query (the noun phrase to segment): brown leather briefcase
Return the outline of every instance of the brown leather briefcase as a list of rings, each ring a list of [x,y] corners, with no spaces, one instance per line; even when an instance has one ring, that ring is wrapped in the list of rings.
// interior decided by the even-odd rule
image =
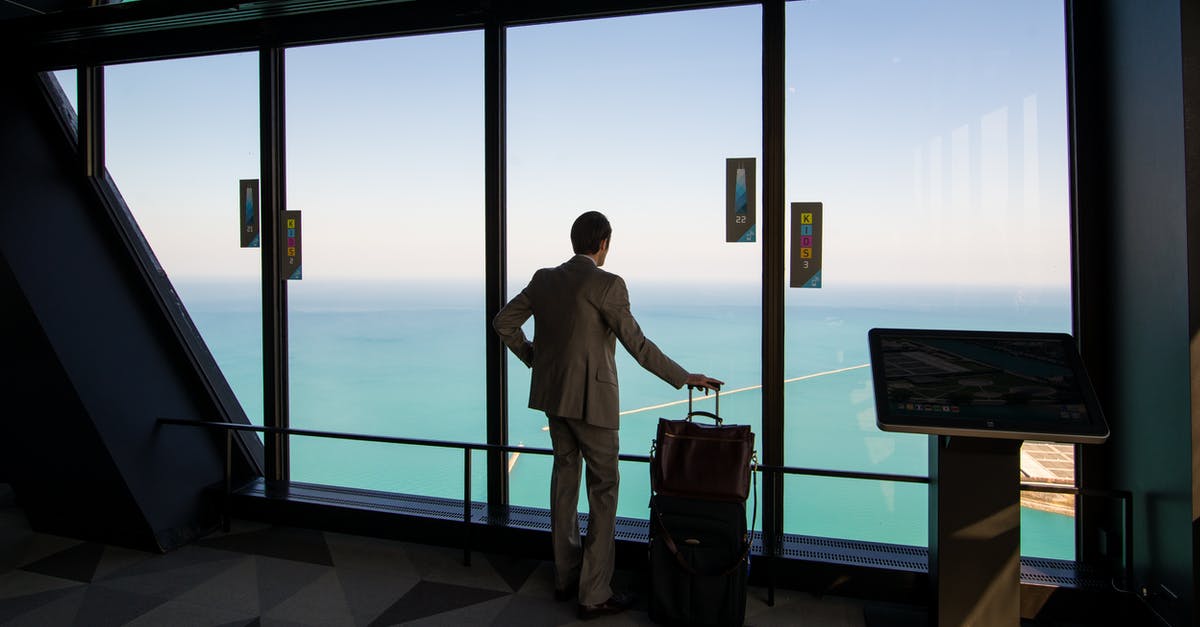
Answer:
[[[689,412],[683,420],[659,419],[656,439],[651,449],[651,488],[658,494],[711,500],[745,502],[749,494],[751,478],[756,458],[754,451],[754,434],[748,425],[726,425],[716,413],[691,410],[691,389],[689,389]],[[697,416],[714,420],[713,426],[694,421]],[[716,407],[719,413],[719,391]]]

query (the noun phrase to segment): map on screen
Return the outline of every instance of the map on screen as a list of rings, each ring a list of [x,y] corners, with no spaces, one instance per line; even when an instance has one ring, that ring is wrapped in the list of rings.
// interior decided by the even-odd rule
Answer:
[[[872,329],[868,334],[876,401],[877,426],[886,431],[1088,443],[1103,442],[1109,431],[1072,337],[1066,334],[1040,333]]]

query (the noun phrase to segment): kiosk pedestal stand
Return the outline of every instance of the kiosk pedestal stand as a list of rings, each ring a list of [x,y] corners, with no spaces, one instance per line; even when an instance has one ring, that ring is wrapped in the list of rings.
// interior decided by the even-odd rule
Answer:
[[[1104,442],[1110,434],[1073,338],[1066,334],[877,328],[868,331],[877,422],[882,431],[929,434],[929,565],[934,623],[940,626],[1015,627],[1020,623],[1020,444],[1026,439],[1087,444]]]
[[[1020,503],[1019,498],[1020,440],[930,435],[929,440],[929,569],[933,598],[932,609],[938,626],[1014,627],[1020,623]]]

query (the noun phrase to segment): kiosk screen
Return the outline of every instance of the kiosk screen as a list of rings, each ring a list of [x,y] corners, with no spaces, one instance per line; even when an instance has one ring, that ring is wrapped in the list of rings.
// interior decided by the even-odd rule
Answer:
[[[875,391],[878,428],[888,431],[1088,443],[1102,442],[1109,433],[1072,337],[1067,334],[873,329],[868,334]]]

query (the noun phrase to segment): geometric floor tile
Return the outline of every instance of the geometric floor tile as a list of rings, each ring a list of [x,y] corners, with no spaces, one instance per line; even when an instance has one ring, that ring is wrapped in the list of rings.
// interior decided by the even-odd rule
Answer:
[[[86,542],[76,546],[48,556],[22,567],[23,570],[80,582],[88,584],[92,581],[98,565],[105,550],[105,545],[96,543]]]
[[[426,581],[422,581],[374,620],[371,625],[391,625],[419,619],[512,595],[498,591]]]
[[[930,622],[928,612],[919,608],[913,608],[880,606],[881,607],[869,607],[864,609],[864,623],[869,627],[883,626],[908,627],[923,627]]]
[[[285,527],[273,527],[265,529],[243,533],[225,535],[197,542],[196,545],[244,553],[260,555],[332,567],[333,563],[324,535],[318,531]]]
[[[167,602],[166,598],[123,590],[108,588],[101,584],[96,584],[88,587],[76,618],[77,625],[124,625],[153,609]]]
[[[493,568],[504,580],[514,592],[521,590],[533,572],[541,565],[542,561],[526,558],[522,558],[499,554],[485,554],[486,558]]]
[[[216,627],[262,627],[262,622],[260,618],[256,618],[249,621],[234,621],[213,626]]]
[[[462,551],[445,547],[407,544],[407,552],[410,559],[415,566],[419,577],[423,580],[491,590],[507,593],[512,591],[512,586],[495,570],[488,559],[481,559],[481,555],[475,553],[470,565],[464,565]]]
[[[233,563],[226,570],[198,584],[176,597],[178,601],[200,606],[222,607],[239,615],[256,617],[262,614],[258,591],[257,558],[253,556],[246,556]]]
[[[33,532],[19,506],[2,502],[6,493],[0,488],[0,623],[3,627],[89,625],[244,627],[299,627],[350,625],[488,625],[494,627],[555,627],[577,623],[575,602],[558,603],[553,600],[553,563],[476,550],[467,566],[459,549],[234,520],[233,532],[213,535],[161,555]],[[817,627],[865,625],[862,603],[779,590],[775,607],[766,607],[764,589],[751,589],[747,605],[747,623],[761,627],[804,624]],[[644,599],[631,611],[595,622],[600,625],[648,625]],[[647,574],[622,570],[614,573],[614,590],[645,591]],[[904,608],[883,608],[868,611],[871,626],[907,618]]]
[[[43,627],[59,625],[76,625],[79,609],[87,592],[87,586],[79,585],[73,589],[64,591],[66,595],[54,600],[46,599],[45,603],[34,609],[3,623],[7,627]]]
[[[305,588],[328,573],[333,572],[332,568],[262,556],[255,556],[258,598],[261,611],[264,615],[278,605],[294,597]]]
[[[505,609],[491,621],[491,627],[554,627],[575,622],[577,605],[573,602],[563,602],[548,606],[543,598],[539,598],[520,595],[514,595],[513,599]]]
[[[769,607],[762,603],[757,603],[752,614],[749,601],[747,622],[763,627],[790,627],[798,616],[813,624],[852,627],[866,627],[866,623],[862,607],[836,598],[819,598],[811,594],[789,590],[787,595],[777,595],[775,607]],[[900,622],[885,622],[877,624],[907,627],[908,623]]]
[[[31,563],[81,544],[80,540],[47,534],[29,532],[27,528],[16,533],[20,536],[25,536],[19,546],[14,546],[15,554],[11,557],[15,558],[15,562],[8,564],[7,568],[17,568],[23,565]],[[8,535],[9,529],[4,529],[5,535]]]
[[[347,600],[337,573],[331,570],[301,590],[288,599],[263,612],[263,619],[281,620],[318,625],[325,627],[354,627],[356,622]]]
[[[104,554],[112,560],[103,560],[93,581],[101,582],[133,577],[151,577],[155,575],[169,576],[176,571],[208,564],[217,564],[216,568],[223,568],[229,561],[244,558],[242,554],[188,545],[162,555],[146,553],[139,555],[125,551],[111,550]]]
[[[338,568],[337,572],[344,596],[357,624],[367,624],[381,614],[420,582],[420,578],[385,571],[381,572],[374,569],[367,571],[350,568]]]
[[[129,591],[162,598],[175,598],[188,592],[200,585],[232,569],[247,558],[231,554],[222,560],[191,563],[180,561],[177,567],[168,569],[153,567],[147,571],[148,564],[139,564],[121,570],[93,584],[111,589]]]
[[[192,625],[201,626],[217,625],[230,623],[244,625],[259,618],[256,614],[248,614],[236,612],[224,607],[198,605],[177,601],[169,601],[154,608],[128,623],[125,627],[159,627],[163,626],[180,627]]]
[[[154,553],[122,547],[107,546],[94,573],[93,581],[100,581],[108,577],[117,571],[125,569],[140,563],[161,561],[162,555],[158,553]]]
[[[387,576],[419,577],[419,570],[412,562],[404,542],[352,536],[342,534],[326,533],[326,539],[334,564],[339,570],[345,568],[364,574]]]
[[[7,572],[0,573],[0,604],[6,599],[20,597],[42,592],[72,588],[79,588],[84,585],[75,581],[19,570],[12,570]]]
[[[6,624],[16,618],[37,609],[51,604],[78,591],[83,587],[78,585],[68,588],[47,590],[26,595],[8,598],[0,600],[0,624]]]
[[[9,533],[0,534],[0,572],[18,567],[24,559],[25,549],[34,533],[23,528],[25,522],[23,517],[16,517],[0,509],[0,527],[7,527],[13,530]]]
[[[500,615],[511,601],[512,597],[508,596],[460,608],[443,613],[402,623],[407,627],[433,627],[486,625],[490,627],[495,624],[496,617]],[[607,627],[611,627],[619,623],[609,623]],[[598,627],[606,627],[602,622]]]

